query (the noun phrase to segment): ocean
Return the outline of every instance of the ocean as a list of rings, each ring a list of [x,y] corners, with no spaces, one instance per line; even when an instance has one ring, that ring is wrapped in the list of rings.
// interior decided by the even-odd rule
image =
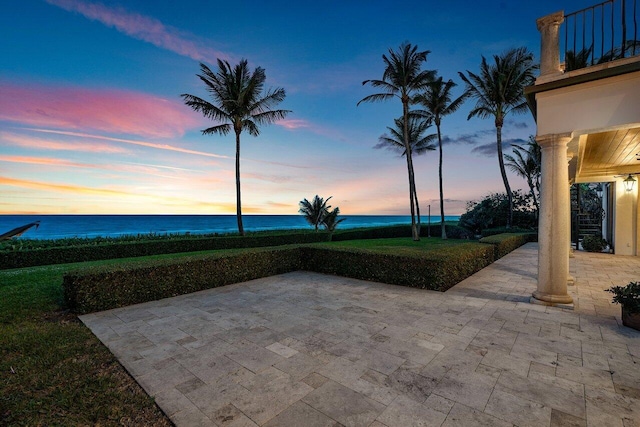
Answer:
[[[54,239],[78,237],[84,238],[103,237],[112,237],[153,233],[158,234],[185,234],[230,233],[237,232],[237,221],[235,215],[0,215],[0,234],[35,221],[41,221],[38,229],[32,228],[23,234],[22,238],[35,239]],[[288,229],[312,229],[301,215],[243,215],[244,231],[258,231]],[[338,229],[405,224],[410,224],[410,216],[350,215],[340,215],[347,220],[339,224]],[[460,216],[445,216],[446,221],[457,221]],[[440,222],[440,216],[431,216],[431,223]],[[426,225],[430,220],[424,215],[421,222]]]

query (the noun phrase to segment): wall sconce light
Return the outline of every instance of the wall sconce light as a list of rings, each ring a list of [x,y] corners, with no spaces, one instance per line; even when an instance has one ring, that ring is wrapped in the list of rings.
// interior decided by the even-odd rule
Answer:
[[[624,186],[625,186],[625,190],[628,192],[632,191],[634,187],[634,185],[636,181],[630,173],[627,178],[623,180]]]

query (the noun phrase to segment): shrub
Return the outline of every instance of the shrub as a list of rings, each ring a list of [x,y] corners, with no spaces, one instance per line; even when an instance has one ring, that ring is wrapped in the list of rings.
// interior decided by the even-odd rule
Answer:
[[[354,249],[342,249],[312,246],[292,246],[228,251],[177,259],[123,263],[116,266],[85,268],[65,274],[63,281],[64,298],[68,307],[79,314],[109,309],[193,292],[225,285],[302,269],[310,271],[440,291],[444,291],[494,261],[493,246],[465,243],[422,254],[402,255],[377,253],[373,251]]]
[[[591,252],[601,252],[607,247],[608,243],[605,239],[598,235],[586,235],[582,241],[582,246],[584,250]]]
[[[640,313],[640,282],[631,282],[626,286],[614,286],[605,290],[613,294],[614,294],[612,302],[622,305],[625,311],[631,314],[636,313]]]
[[[439,291],[445,291],[467,277],[493,262],[493,247],[473,244],[462,244],[421,255],[401,255],[383,254],[365,250],[306,246],[301,249],[301,260],[304,269],[321,273],[332,274],[364,280],[369,280]]]
[[[190,293],[202,290],[297,270],[301,268],[298,247],[284,247],[262,249],[231,251],[174,260],[166,260],[124,264],[113,266],[80,270],[66,274],[63,279],[64,298],[68,307],[78,313],[85,313],[103,310]]]
[[[528,242],[531,237],[537,235],[522,233],[504,233],[481,238],[478,242],[482,243],[494,245],[494,255],[495,259],[499,259],[519,247]]]

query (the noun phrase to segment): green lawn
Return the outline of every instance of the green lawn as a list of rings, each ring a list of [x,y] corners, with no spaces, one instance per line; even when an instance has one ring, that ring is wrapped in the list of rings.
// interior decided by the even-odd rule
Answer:
[[[121,366],[115,358],[75,316],[64,311],[62,305],[62,276],[67,271],[76,267],[80,264],[69,264],[0,271],[0,425],[166,425],[172,425],[154,403]],[[92,264],[120,263],[119,259]]]
[[[394,238],[376,239],[350,240],[337,242],[319,243],[315,245],[329,247],[355,249],[360,249],[390,254],[407,255],[415,254],[418,255],[426,252],[448,248],[459,245],[472,243],[468,240],[451,239],[443,240],[438,237],[433,237],[429,238],[423,238],[419,241],[414,241],[410,238]],[[474,242],[471,244],[480,244]]]

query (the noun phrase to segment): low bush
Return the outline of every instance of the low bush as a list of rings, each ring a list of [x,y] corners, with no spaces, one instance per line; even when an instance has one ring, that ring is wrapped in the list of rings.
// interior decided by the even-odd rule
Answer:
[[[191,257],[138,263],[134,263],[80,270],[66,274],[63,279],[64,298],[67,306],[77,313],[85,313],[103,310],[190,293],[202,290],[297,270],[301,267],[298,247],[275,248],[229,251]]]
[[[502,257],[536,237],[538,236],[533,233],[503,233],[481,238],[478,242],[482,243],[494,245],[494,256],[496,260]]]
[[[608,242],[599,235],[585,235],[582,241],[582,246],[585,251],[592,252],[601,252],[608,246]]]
[[[330,237],[328,233],[299,232],[293,232],[277,234],[259,234],[243,236],[197,237],[172,238],[167,239],[114,242],[26,250],[22,251],[10,251],[0,252],[0,269],[6,269],[45,265],[145,256],[174,253],[229,249],[276,246],[329,241]]]
[[[419,255],[398,255],[378,253],[372,251],[353,249],[318,247],[308,246],[301,248],[301,260],[304,269],[321,273],[338,275],[353,278],[439,291],[445,291],[467,277],[493,262],[493,247],[474,244],[461,244],[453,247],[449,247]]]

